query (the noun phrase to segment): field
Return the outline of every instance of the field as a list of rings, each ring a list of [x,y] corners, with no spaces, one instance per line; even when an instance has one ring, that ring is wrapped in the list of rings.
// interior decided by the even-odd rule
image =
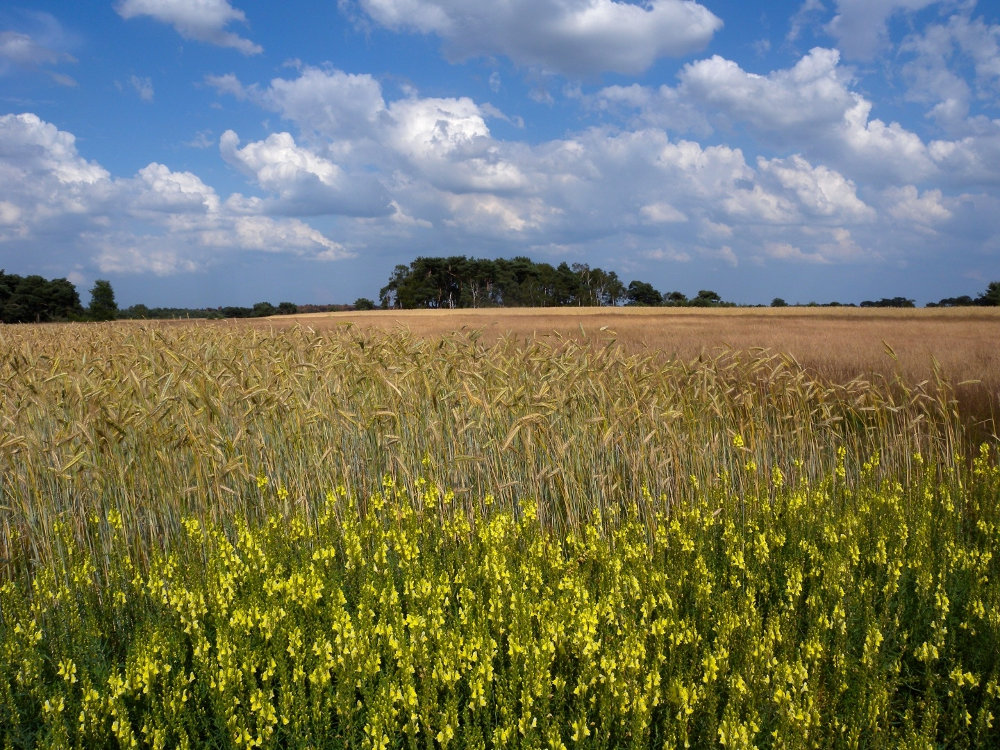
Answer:
[[[419,336],[440,336],[461,328],[479,331],[483,342],[492,343],[507,335],[520,339],[567,337],[577,341],[614,342],[626,352],[689,360],[724,349],[750,350],[761,349],[793,356],[806,372],[825,381],[843,383],[856,378],[901,378],[913,384],[940,376],[952,384],[961,409],[984,420],[993,420],[1000,389],[1000,314],[989,308],[888,309],[830,308],[721,309],[636,307],[632,308],[580,308],[438,311],[383,311],[303,315],[268,319],[266,326],[304,325],[318,330],[349,324],[388,331],[402,329]]]
[[[0,745],[10,746],[460,747],[865,747],[996,746],[1000,705],[1000,489],[995,416],[1000,394],[1000,316],[990,311],[807,311],[531,311],[329,315],[247,322],[0,327]]]

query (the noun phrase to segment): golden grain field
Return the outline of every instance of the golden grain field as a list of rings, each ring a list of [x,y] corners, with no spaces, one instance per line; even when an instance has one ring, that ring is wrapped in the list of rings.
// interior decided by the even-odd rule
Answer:
[[[1000,474],[994,425],[996,316],[743,312],[661,316],[630,311],[603,317],[559,311],[552,317],[463,311],[460,317],[383,313],[247,323],[198,323],[0,327],[0,744],[7,746],[481,747],[662,746],[810,747],[985,746],[1000,740],[1000,592],[998,564]]]

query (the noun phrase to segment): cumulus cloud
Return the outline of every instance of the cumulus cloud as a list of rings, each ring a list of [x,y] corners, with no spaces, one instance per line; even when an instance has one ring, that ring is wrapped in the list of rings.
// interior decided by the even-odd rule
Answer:
[[[390,119],[386,132],[387,142],[397,153],[403,156],[435,186],[453,192],[506,192],[525,187],[526,178],[518,166],[504,156],[502,149],[492,138],[480,108],[471,99],[464,97],[456,99],[428,98],[413,98],[394,101],[389,109]]]
[[[869,222],[876,218],[876,211],[858,198],[856,185],[841,174],[823,165],[814,166],[798,155],[785,159],[758,159],[758,171],[764,177],[770,177],[789,194],[794,196],[803,213],[809,216],[827,218],[842,222]]]
[[[718,109],[718,115],[729,120],[748,123],[761,133],[782,133],[798,130],[809,133],[838,126],[842,121],[845,113],[858,103],[858,97],[849,90],[849,75],[839,67],[839,53],[835,50],[815,48],[799,60],[792,68],[761,75],[745,71],[736,63],[717,55],[686,65],[680,75],[683,97],[696,100],[700,105]]]
[[[221,262],[226,253],[253,251],[281,252],[316,260],[336,260],[351,256],[350,250],[294,217],[256,215],[240,209],[254,206],[253,201],[221,200],[216,191],[191,172],[172,170],[165,165],[153,162],[130,178],[114,178],[102,166],[79,155],[75,137],[30,113],[0,116],[0,185],[4,185],[0,209],[0,247],[13,242],[19,247],[33,247],[46,267],[67,268],[85,260],[102,272],[170,274],[195,270]]]
[[[946,23],[930,24],[919,33],[910,34],[900,45],[902,53],[910,57],[901,70],[908,84],[907,96],[910,100],[932,104],[929,115],[948,131],[958,133],[969,129],[966,119],[975,100],[996,104],[1000,99],[1000,24],[988,24],[981,18],[972,19],[971,8],[967,7],[950,16]],[[969,66],[974,74],[968,75]]]
[[[362,164],[382,179],[393,219],[385,224],[365,223],[363,232],[370,239],[379,230],[396,236],[407,228],[415,232],[433,226],[456,244],[517,238],[527,246],[566,247],[619,233],[653,238],[667,228],[690,247],[726,241],[725,262],[739,261],[732,227],[771,227],[770,232],[792,232],[803,223],[871,222],[875,212],[858,196],[855,184],[837,170],[796,157],[748,162],[740,149],[719,145],[706,147],[690,140],[673,140],[659,127],[620,131],[595,127],[566,138],[531,145],[496,139],[487,121],[493,110],[468,98],[421,97],[413,90],[400,99],[386,100],[377,82],[366,76],[351,76],[340,71],[305,68],[295,79],[274,79],[267,87],[245,86],[233,77],[220,78],[217,88],[278,112],[297,127],[304,141],[285,131],[243,146],[234,132],[225,133],[220,145],[224,158],[274,198],[241,199],[239,211],[295,213],[295,206],[310,205],[310,196],[325,195],[328,213],[348,175],[357,175]]]
[[[329,155],[339,160],[356,158],[362,161],[366,156],[368,147],[387,124],[387,108],[379,82],[369,74],[350,74],[334,69],[324,69],[306,66],[293,79],[275,78],[265,88],[256,84],[245,85],[233,74],[206,76],[205,82],[219,93],[250,101],[263,108],[280,114],[283,118],[295,124],[305,142],[319,146]]]
[[[831,262],[819,252],[805,252],[800,248],[788,243],[776,242],[769,242],[764,245],[764,255],[770,258],[779,260],[823,264],[828,264]]]
[[[298,145],[290,134],[286,132],[272,134],[266,139],[239,148],[239,137],[233,130],[227,130],[220,139],[220,151],[225,160],[252,178],[259,186],[279,196],[277,202],[266,204],[266,210],[294,215],[339,214],[358,216],[376,216],[390,214],[392,210],[388,194],[375,177],[366,174],[349,175],[335,163]]]
[[[364,138],[373,128],[381,126],[386,108],[380,84],[369,74],[349,74],[339,70],[325,70],[307,66],[296,79],[274,79],[266,90],[252,92],[253,98],[265,107],[281,113],[283,117],[298,124],[304,131],[319,136],[326,142]]]
[[[330,239],[314,228],[297,219],[277,220],[263,216],[236,217],[219,227],[199,233],[199,240],[208,246],[277,253],[291,253],[310,256],[316,260],[337,260],[354,256],[340,244]]]
[[[885,191],[885,197],[888,202],[888,211],[891,216],[900,221],[928,226],[938,224],[951,218],[953,213],[945,204],[944,198],[941,190],[927,190],[921,193],[913,184],[898,188],[891,188]]]
[[[926,142],[916,133],[895,122],[887,122],[873,116],[874,103],[853,89],[852,75],[840,65],[839,52],[816,47],[790,68],[776,70],[764,75],[748,72],[735,62],[716,56],[685,65],[679,75],[679,86],[654,89],[638,87],[604,89],[593,97],[593,107],[634,108],[639,121],[698,130],[698,118],[717,130],[746,132],[767,148],[800,153],[814,162],[824,163],[851,178],[883,186],[891,184],[915,184],[936,178],[956,185],[995,184],[998,176],[992,166],[1000,154],[1000,121],[981,117],[964,121],[965,137]],[[684,112],[679,118],[669,114],[671,110]]]
[[[446,53],[453,59],[495,55],[505,55],[518,64],[569,74],[591,74],[605,71],[637,73],[647,69],[660,57],[681,56],[703,48],[722,25],[722,21],[703,6],[690,0],[651,0],[640,5],[614,0],[516,0],[500,3],[483,3],[476,0],[359,0],[360,7],[374,21],[390,29],[436,34],[444,40]]]
[[[94,212],[99,213],[110,199],[111,185],[109,173],[97,164],[86,160],[77,153],[75,137],[30,113],[0,116],[0,185],[4,185],[3,196],[8,207],[7,216],[17,215],[18,231],[26,233],[28,229],[48,225],[54,230],[64,226],[66,231],[75,231],[92,224]]]
[[[470,253],[504,253],[515,247],[618,263],[682,262],[697,256],[722,269],[781,263],[844,264],[905,255],[907,246],[889,247],[879,236],[888,228],[908,240],[934,230],[949,231],[970,213],[927,181],[950,171],[957,186],[972,181],[975,158],[989,157],[1000,144],[986,124],[970,138],[925,143],[914,134],[871,117],[871,103],[855,92],[835,50],[814,50],[789,69],[756,76],[718,57],[687,65],[673,88],[618,87],[602,92],[618,106],[652,111],[668,97],[687,103],[713,127],[737,127],[766,144],[781,144],[765,157],[739,148],[674,136],[651,117],[638,116],[626,126],[602,125],[541,142],[501,140],[489,127],[503,113],[467,97],[424,97],[412,88],[393,100],[373,77],[304,66],[293,76],[248,86],[232,75],[210,80],[216,88],[281,116],[286,128],[246,143],[231,129],[218,138],[219,156],[250,183],[248,192],[221,196],[197,175],[153,162],[129,178],[115,178],[77,153],[73,137],[29,114],[0,120],[0,179],[8,186],[0,204],[0,243],[42,226],[41,209],[53,212],[43,222],[105,271],[171,274],[211,265],[240,252],[283,252],[305,260],[338,260],[369,247],[399,247],[409,254],[455,247]]]
[[[242,11],[232,7],[227,0],[119,0],[115,10],[126,20],[141,16],[147,16],[164,23],[170,24],[184,38],[236,49],[244,54],[258,54],[263,51],[260,46],[226,29],[231,22],[246,23],[246,17]]]
[[[516,165],[507,159],[491,134],[485,118],[503,115],[492,108],[479,105],[467,97],[451,98],[422,98],[414,95],[386,103],[379,83],[369,75],[353,75],[340,71],[305,67],[295,79],[274,78],[266,88],[242,85],[233,75],[207,79],[219,92],[254,101],[295,124],[313,149],[313,156],[325,158],[343,168],[375,162],[388,171],[401,167],[424,178],[440,190],[456,192],[473,191],[508,191],[523,187],[524,177]],[[356,168],[351,177],[358,180],[353,189],[356,194],[375,189]],[[269,152],[283,149],[290,160],[289,134],[283,134],[280,141],[270,141]],[[390,202],[381,195],[377,213],[386,209]],[[264,187],[282,192],[273,179]],[[234,156],[233,150],[223,143],[227,160]],[[304,152],[299,149],[298,163],[304,163]]]
[[[219,212],[220,200],[214,189],[205,184],[199,177],[189,172],[176,172],[159,163],[151,163],[138,172],[134,187],[132,206],[133,210],[160,213],[205,214]]]

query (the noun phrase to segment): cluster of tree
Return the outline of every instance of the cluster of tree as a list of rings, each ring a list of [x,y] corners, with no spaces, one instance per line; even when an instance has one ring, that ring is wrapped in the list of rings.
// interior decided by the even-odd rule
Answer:
[[[626,287],[615,273],[577,263],[553,265],[534,262],[525,257],[491,260],[453,256],[445,258],[419,257],[408,265],[397,265],[387,285],[380,290],[379,301],[383,309],[549,306],[676,306],[709,307],[735,306],[710,290],[701,290],[692,299],[677,291],[663,294],[648,282],[633,280]],[[37,275],[23,276],[0,271],[0,323],[106,320],[116,319],[247,318],[315,312],[375,309],[377,303],[367,298],[358,298],[353,305],[299,305],[284,301],[275,306],[266,301],[247,307],[186,308],[148,307],[140,303],[119,311],[110,282],[99,279],[92,288],[90,306],[84,309],[74,285],[64,278],[49,280]],[[1000,306],[1000,281],[993,281],[981,295],[945,298],[927,307]],[[860,307],[915,307],[915,300],[902,297],[861,301]],[[783,298],[774,298],[771,307],[788,306]],[[841,306],[837,301],[823,306]]]
[[[952,307],[975,306],[1000,306],[1000,281],[994,281],[989,284],[987,288],[979,297],[975,298],[965,295],[954,297],[943,298],[938,303],[928,303],[927,307]]]
[[[553,265],[546,263],[537,263],[525,257],[492,260],[452,256],[448,257],[419,257],[408,265],[396,265],[388,283],[380,291],[379,300],[382,308],[477,308],[486,307],[615,306],[623,303],[633,305],[678,305],[717,306],[726,304],[717,293],[703,289],[691,300],[678,291],[663,295],[647,282],[633,281],[626,287],[616,273],[578,263]],[[374,303],[362,297],[354,306],[359,309]]]
[[[0,268],[0,323],[15,323],[97,320],[111,320],[116,316],[117,308],[110,282],[99,279],[91,291],[91,302],[88,308],[83,307],[78,293],[74,285],[64,278],[50,280],[38,275],[21,276],[16,274],[8,274]]]
[[[545,306],[583,306],[616,305],[625,297],[625,287],[615,273],[581,264],[568,265],[564,262],[556,267],[546,263],[536,263],[525,257],[491,260],[452,256],[435,258],[419,257],[408,265],[396,265],[387,285],[380,290],[379,298],[382,308],[457,308]]]
[[[633,280],[627,287],[625,297],[625,304],[632,306],[710,307],[728,307],[735,306],[734,303],[724,301],[718,293],[710,290],[700,290],[695,297],[689,298],[678,290],[667,293],[661,293],[647,282]]]
[[[882,298],[876,301],[867,300],[860,302],[860,307],[880,307],[884,308],[888,307],[899,308],[915,308],[915,300],[898,296],[891,298]]]
[[[160,307],[150,308],[143,304],[133,305],[121,311],[117,317],[124,319],[167,319],[196,318],[213,319],[267,317],[273,315],[287,315],[299,313],[305,307],[339,307],[337,306],[299,306],[289,302],[282,302],[276,307],[267,301],[256,303],[253,307],[235,306],[228,306],[212,308],[182,308]]]

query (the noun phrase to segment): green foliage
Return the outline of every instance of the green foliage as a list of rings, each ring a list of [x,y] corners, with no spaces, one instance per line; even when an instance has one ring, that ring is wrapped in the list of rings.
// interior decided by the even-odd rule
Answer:
[[[74,286],[64,278],[49,280],[37,275],[23,277],[0,270],[0,322],[5,323],[45,322],[75,320],[83,316],[83,310],[79,296]]]
[[[787,357],[764,352],[707,354],[690,363],[629,354],[599,340],[480,343],[473,332],[429,341],[397,332],[264,330],[251,326],[116,326],[5,329],[0,419],[0,747],[810,747],[988,747],[1000,744],[1000,504],[1000,470],[995,442],[972,452],[946,385],[870,379],[824,385]]]
[[[892,298],[882,298],[876,301],[868,300],[860,302],[860,307],[880,307],[884,308],[888,307],[897,308],[911,308],[915,307],[915,300],[897,296]]]
[[[700,290],[696,296],[687,302],[688,306],[699,307],[711,307],[728,306],[729,303],[724,302],[719,294],[710,290]]]
[[[91,320],[98,321],[109,321],[117,318],[118,308],[110,281],[104,280],[97,280],[90,292],[91,298],[88,313]]]
[[[491,260],[453,256],[445,258],[419,257],[408,266],[397,264],[387,285],[380,290],[380,303],[383,308],[462,308],[534,306],[538,307],[571,305],[582,306],[615,305],[624,297],[625,289],[615,273],[581,264],[552,266],[546,263],[536,263],[525,257]]]
[[[353,304],[353,309],[360,311],[365,311],[374,310],[376,307],[375,303],[369,298],[359,297]]]
[[[662,304],[663,300],[663,296],[650,283],[634,280],[628,286],[626,296],[627,304],[638,306],[656,306]]]
[[[266,301],[262,301],[254,304],[252,310],[251,317],[267,317],[276,314],[277,310],[272,304]]]
[[[469,513],[426,477],[412,496],[389,478],[363,504],[340,486],[310,515],[291,510],[253,526],[184,521],[184,537],[147,566],[129,554],[120,516],[90,519],[114,543],[110,560],[92,561],[58,525],[66,553],[27,582],[0,586],[0,743],[48,746],[427,747],[537,746],[800,747],[996,746],[1000,739],[1000,566],[994,553],[1000,538],[1000,472],[986,448],[967,474],[922,467],[908,486],[873,480],[877,459],[840,454],[841,468],[817,484],[790,485],[779,471],[762,469],[762,494],[741,495],[720,484],[689,505],[662,507],[651,526],[639,519],[638,507],[654,501],[647,492],[556,538],[540,526],[537,505],[527,500],[515,511],[498,509],[485,497],[482,510]],[[262,496],[289,499],[281,481],[260,474],[256,484]],[[855,471],[868,478],[846,491],[840,475]]]
[[[987,289],[976,301],[977,304],[985,306],[1000,306],[1000,281],[994,281],[989,284]]]

